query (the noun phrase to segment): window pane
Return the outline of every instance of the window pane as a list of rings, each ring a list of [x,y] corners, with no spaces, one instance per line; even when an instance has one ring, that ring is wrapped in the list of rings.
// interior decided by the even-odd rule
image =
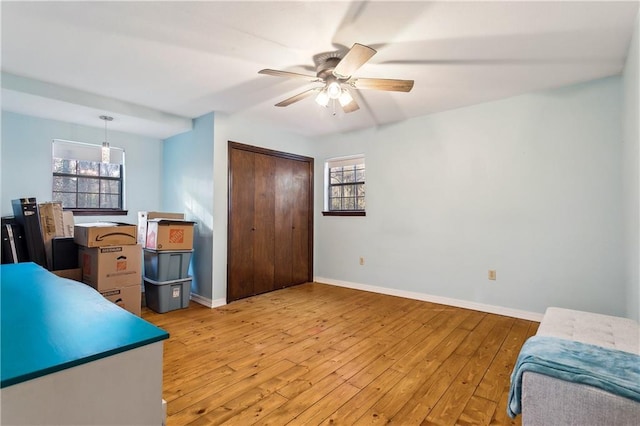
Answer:
[[[100,169],[99,167],[100,163],[96,162],[88,161],[78,161],[78,174],[83,175],[98,176]]]
[[[341,197],[341,186],[332,186],[331,189],[330,197],[332,198],[336,198]]]
[[[72,177],[53,176],[53,191],[60,192],[76,192],[77,184],[77,178]]]
[[[117,178],[120,177],[120,168],[119,164],[104,163],[100,163],[100,175],[106,177],[113,177]]]
[[[357,186],[357,196],[360,197],[364,197],[365,193],[365,186],[361,184]]]
[[[355,173],[353,169],[351,167],[350,170],[344,170],[343,177],[344,175],[344,180],[342,180],[346,183],[354,182],[355,180]]]
[[[78,203],[77,208],[99,208],[99,194],[84,194],[80,193],[82,194],[78,194]]]
[[[360,182],[364,182],[365,180],[365,173],[364,169],[362,169],[356,171],[356,181]]]
[[[330,210],[341,210],[341,199],[339,198],[335,198],[337,199],[332,199],[331,202]]]
[[[57,158],[53,158],[53,172],[56,173],[72,174],[76,174],[76,170],[77,162],[76,160],[70,160]]]
[[[58,201],[62,203],[63,208],[76,208],[76,196],[75,192],[73,193],[69,193],[53,192],[53,201]]]
[[[355,185],[346,185],[344,186],[343,187],[343,196],[346,197],[352,197],[356,195],[355,191],[356,187]]]
[[[343,201],[343,209],[346,210],[354,210],[355,208],[355,199],[353,198],[344,198]]]
[[[120,207],[119,204],[119,195],[114,195],[104,194],[100,197],[102,197],[102,202],[100,206],[102,208],[111,208],[116,209]]]
[[[78,178],[78,192],[82,192],[97,193],[99,192],[100,179],[94,178]]]
[[[341,170],[331,169],[332,170],[330,174],[330,184],[338,184],[343,182],[342,174]]]
[[[358,210],[364,210],[365,208],[365,199],[363,198],[358,198],[358,203],[357,201],[358,206]]]
[[[120,183],[119,181],[109,180],[101,180],[100,183],[101,186],[100,191],[101,193],[114,194],[119,194],[120,192]]]

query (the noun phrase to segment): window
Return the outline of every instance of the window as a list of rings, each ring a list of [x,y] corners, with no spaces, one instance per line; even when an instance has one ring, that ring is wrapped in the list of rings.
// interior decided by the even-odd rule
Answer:
[[[58,140],[53,140],[52,168],[53,174],[52,200],[62,202],[63,208],[73,210],[75,215],[113,215],[126,214],[123,204],[124,186],[124,152],[121,148],[107,147],[77,142]]]
[[[365,160],[364,156],[353,156],[328,160],[325,164],[325,208],[324,215],[365,216]]]

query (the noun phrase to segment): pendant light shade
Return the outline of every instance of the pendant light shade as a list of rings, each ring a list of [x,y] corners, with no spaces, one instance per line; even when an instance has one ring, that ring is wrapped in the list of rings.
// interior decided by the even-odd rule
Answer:
[[[101,154],[101,159],[102,163],[110,163],[110,148],[107,137],[107,122],[113,121],[113,117],[107,116],[102,114],[99,118],[104,121],[105,125],[105,137],[102,143]]]
[[[318,94],[315,99],[318,104],[324,107],[328,105],[330,99],[325,89],[322,89]]]
[[[347,105],[353,101],[353,98],[347,89],[343,89],[338,99],[340,103],[341,106],[343,107]]]
[[[329,97],[329,98],[334,99],[338,99],[340,96],[342,91],[339,83],[335,81],[333,81],[327,85],[326,90]]]

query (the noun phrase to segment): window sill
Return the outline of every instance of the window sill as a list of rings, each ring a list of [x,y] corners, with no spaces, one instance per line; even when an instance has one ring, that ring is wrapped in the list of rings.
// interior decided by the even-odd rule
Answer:
[[[366,216],[366,212],[364,211],[324,211],[322,212],[323,216]]]
[[[125,216],[129,213],[127,210],[107,209],[82,209],[68,208],[63,210],[73,211],[74,216]]]

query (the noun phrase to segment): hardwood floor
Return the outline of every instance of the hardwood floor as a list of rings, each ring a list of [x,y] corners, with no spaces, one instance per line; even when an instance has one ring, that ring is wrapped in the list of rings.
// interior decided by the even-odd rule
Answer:
[[[424,424],[496,425],[520,424],[520,418],[512,420],[505,413],[510,374],[521,345],[537,331],[538,323],[442,305],[313,283],[309,283],[234,302],[220,308],[210,309],[192,302],[189,308],[160,315],[143,308],[143,318],[167,330],[171,336],[165,343],[163,396],[167,401],[167,422],[168,426],[225,424],[232,425],[266,424],[275,425],[339,425],[392,423],[401,425]]]

